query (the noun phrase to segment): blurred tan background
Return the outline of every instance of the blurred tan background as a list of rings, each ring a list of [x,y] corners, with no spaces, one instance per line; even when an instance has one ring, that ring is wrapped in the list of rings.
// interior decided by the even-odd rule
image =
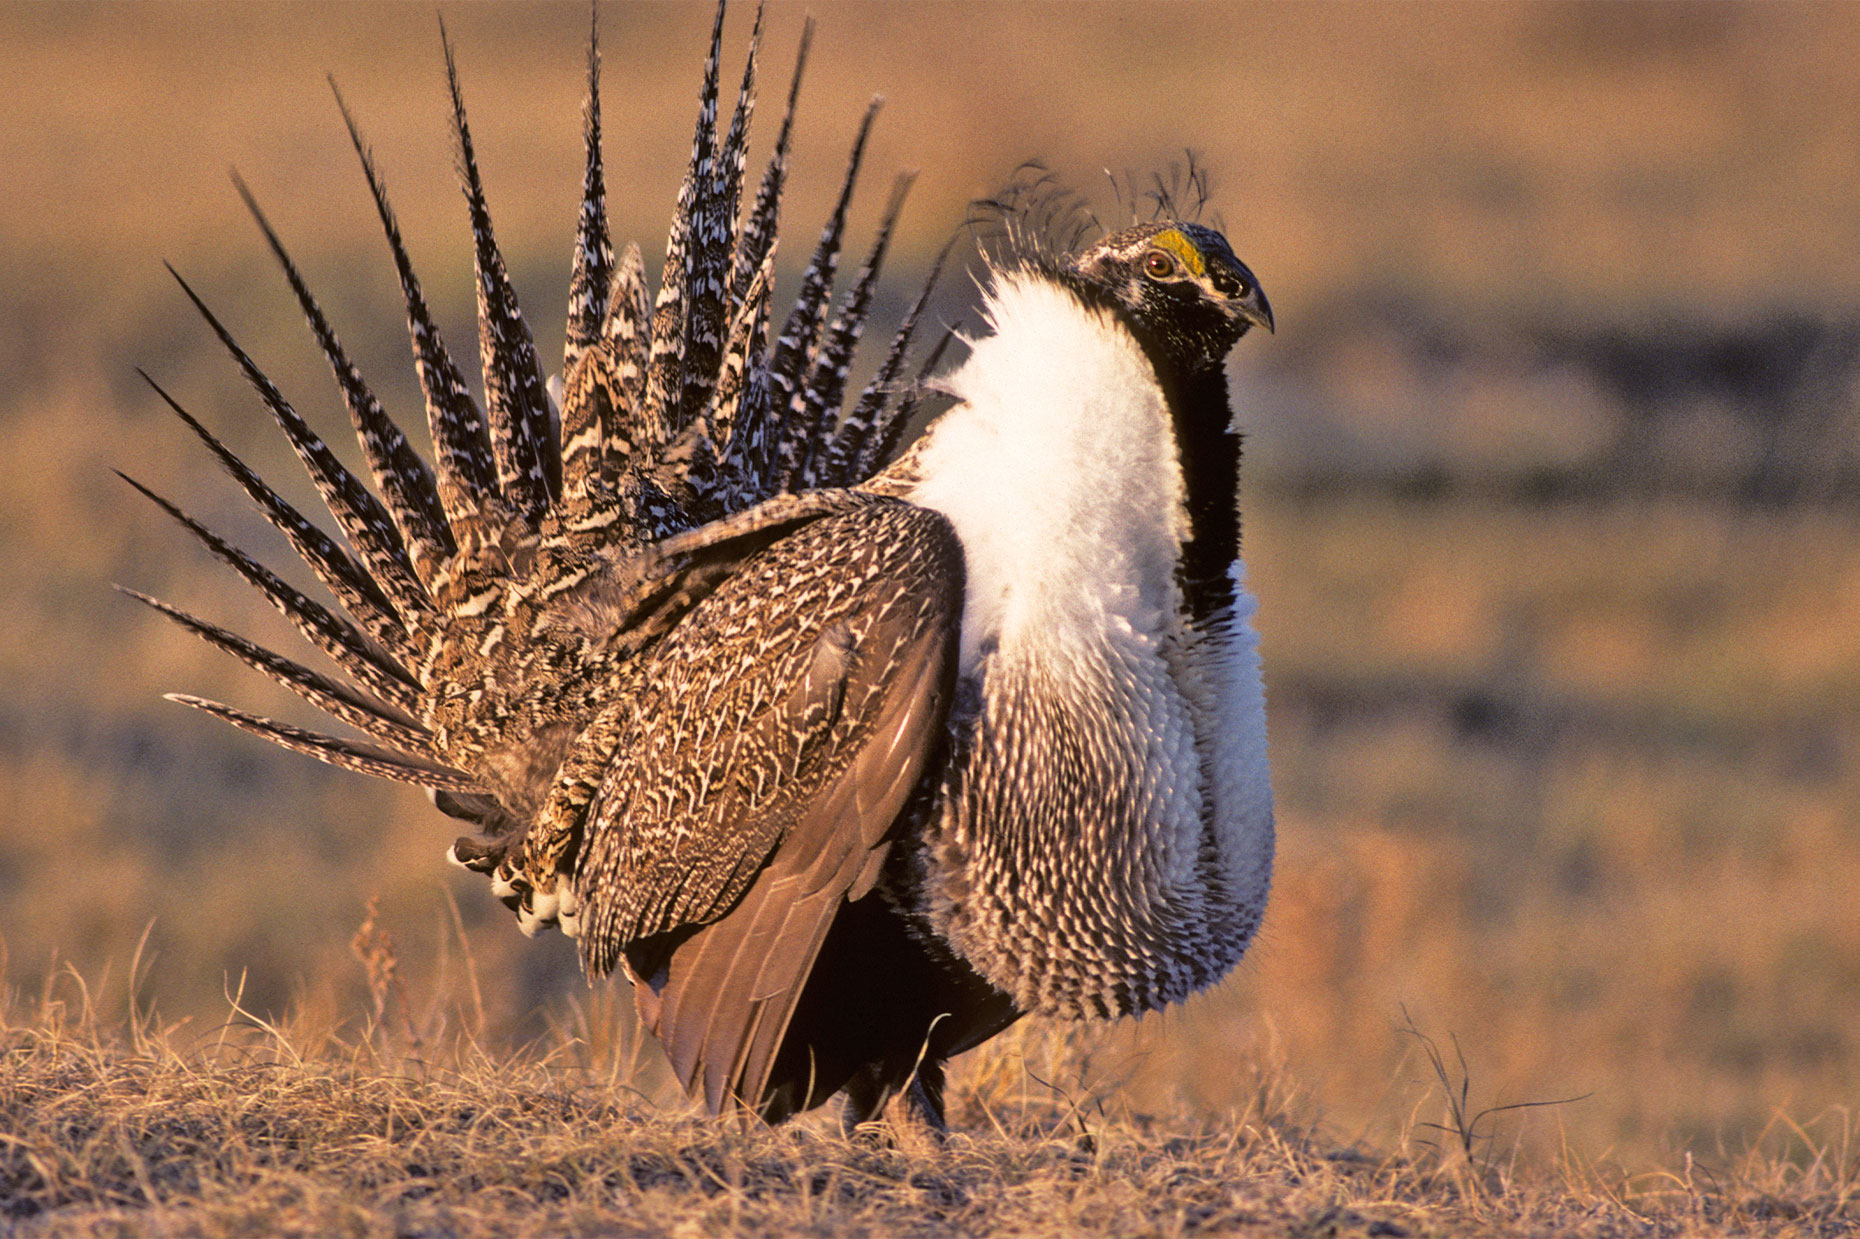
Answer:
[[[966,207],[1037,157],[1120,221],[1104,172],[1165,170],[1191,147],[1214,174],[1213,210],[1271,295],[1281,329],[1236,352],[1236,401],[1249,434],[1245,540],[1261,611],[1284,849],[1264,936],[1237,979],[1187,1008],[1099,1038],[1084,1081],[1145,1107],[1180,1100],[1215,1118],[1266,1088],[1347,1139],[1381,1140],[1439,1109],[1407,1021],[1467,1055],[1476,1105],[1587,1097],[1497,1121],[1501,1142],[1637,1166],[1826,1134],[1860,1097],[1860,127],[1860,11],[1850,6],[812,4],[821,32],[804,98],[784,252],[792,264],[817,229],[865,98],[887,95],[854,225],[862,239],[894,169],[922,168],[886,299],[892,315]],[[1,6],[0,11],[0,840],[0,933],[9,987],[75,995],[67,965],[119,1010],[138,939],[150,925],[135,1001],[210,1036],[240,981],[250,1010],[354,1022],[370,1008],[349,940],[376,895],[421,1021],[470,1021],[495,1048],[595,1017],[562,939],[525,943],[482,889],[440,862],[455,831],[418,795],[324,768],[159,700],[180,688],[308,722],[285,695],[107,587],[127,583],[294,651],[294,636],[267,607],[108,472],[124,467],[302,582],[286,550],[132,373],[142,365],[296,501],[314,503],[288,449],[159,265],[172,260],[351,462],[340,402],[224,171],[236,164],[267,208],[375,387],[410,430],[421,421],[391,269],[325,81],[334,72],[374,143],[423,277],[457,351],[470,353],[471,277],[431,5]],[[557,356],[579,172],[583,6],[447,5],[499,233],[545,357]],[[708,9],[609,5],[603,10],[608,166],[617,233],[657,249],[686,151]],[[804,12],[770,7],[758,160],[772,130]],[[750,18],[732,13],[724,80],[733,81]],[[971,290],[954,278],[941,310],[953,322]]]

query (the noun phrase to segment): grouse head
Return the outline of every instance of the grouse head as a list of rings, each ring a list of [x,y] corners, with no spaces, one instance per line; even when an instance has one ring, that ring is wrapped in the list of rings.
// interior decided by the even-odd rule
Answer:
[[[1064,274],[1081,296],[1116,312],[1163,370],[1187,376],[1220,367],[1226,355],[1253,324],[1273,330],[1272,310],[1257,280],[1233,252],[1224,236],[1212,228],[1187,222],[1167,221],[1137,225],[1107,236],[1071,259]]]

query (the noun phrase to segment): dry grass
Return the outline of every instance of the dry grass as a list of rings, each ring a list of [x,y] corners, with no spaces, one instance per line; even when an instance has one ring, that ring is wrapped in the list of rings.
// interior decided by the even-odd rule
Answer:
[[[493,1058],[460,1037],[419,1056],[383,1048],[392,1034],[272,1025],[242,1013],[209,1033],[103,1021],[73,973],[35,1003],[12,1002],[0,1024],[0,1226],[10,1235],[807,1235],[1176,1236],[1197,1234],[1367,1236],[1539,1234],[1566,1236],[1843,1235],[1860,1223],[1860,1191],[1850,1125],[1828,1134],[1805,1165],[1751,1154],[1714,1168],[1688,1158],[1680,1170],[1631,1177],[1568,1159],[1553,1167],[1517,1165],[1491,1144],[1481,1116],[1454,1110],[1448,1126],[1419,1125],[1392,1151],[1343,1143],[1285,1109],[1280,1080],[1264,1078],[1251,1104],[1216,1118],[1118,1112],[1045,1078],[1067,1055],[1033,1036],[1010,1037],[971,1067],[957,1106],[958,1131],[941,1149],[903,1151],[816,1119],[773,1131],[696,1119],[636,1084],[626,1054],[590,1055],[590,1043],[568,1036]],[[1442,1061],[1440,1083],[1451,1088],[1454,1068]]]

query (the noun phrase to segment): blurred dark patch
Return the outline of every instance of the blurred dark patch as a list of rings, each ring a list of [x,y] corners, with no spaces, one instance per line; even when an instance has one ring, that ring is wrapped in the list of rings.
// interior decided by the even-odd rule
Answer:
[[[1683,0],[1643,0],[1637,3],[1616,3],[1603,0],[1563,0],[1541,6],[1538,19],[1525,38],[1526,46],[1544,62],[1567,68],[1618,67],[1661,58],[1686,59],[1714,55],[1749,12],[1731,4],[1706,4]]]
[[[1310,501],[1366,490],[1421,502],[1471,499],[1523,505],[1666,495],[1762,506],[1851,504],[1860,497],[1860,314],[1836,318],[1786,308],[1735,320],[1668,314],[1617,321],[1589,316],[1494,315],[1385,293],[1307,312],[1302,334],[1277,349],[1251,403],[1271,413],[1252,419],[1260,481]]]
[[[1575,694],[1559,695],[1534,686],[1491,680],[1461,682],[1421,675],[1372,679],[1359,673],[1329,677],[1280,673],[1271,676],[1272,708],[1314,744],[1338,729],[1415,722],[1436,727],[1456,744],[1484,746],[1525,759],[1543,756],[1562,744],[1602,745],[1619,750],[1676,748],[1732,764],[1758,763],[1807,784],[1839,777],[1838,762],[1848,721],[1846,710],[1831,709],[1820,715],[1805,707],[1781,730],[1764,720],[1682,714],[1657,703],[1617,704]]]

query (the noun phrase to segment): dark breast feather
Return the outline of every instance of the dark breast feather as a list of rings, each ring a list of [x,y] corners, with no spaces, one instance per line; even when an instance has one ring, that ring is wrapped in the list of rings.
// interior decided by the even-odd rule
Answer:
[[[942,758],[962,601],[962,551],[944,517],[897,501],[871,500],[802,525],[751,557],[647,653],[589,812],[573,879],[580,895],[584,962],[592,976],[625,959],[643,1017],[665,1044],[682,1084],[702,1087],[713,1112],[737,1103],[759,1109],[789,1023],[827,933],[847,901],[866,897],[886,857],[897,820],[911,793]]]

